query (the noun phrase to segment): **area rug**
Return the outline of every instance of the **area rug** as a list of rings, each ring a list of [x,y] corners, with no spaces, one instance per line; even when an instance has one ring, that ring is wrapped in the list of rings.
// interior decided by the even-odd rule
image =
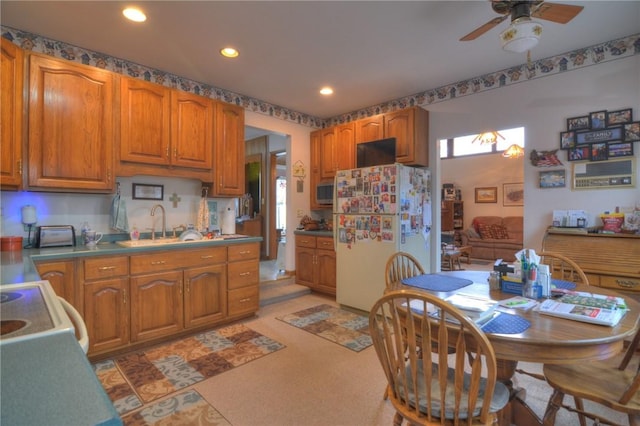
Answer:
[[[322,304],[316,306],[283,316],[276,318],[279,320],[333,342],[356,352],[359,352],[368,347],[372,344],[368,329],[368,318],[358,314],[326,304]]]
[[[113,360],[104,361],[94,365],[94,370],[117,410],[121,415],[164,396],[284,348],[284,345],[241,324],[237,324],[188,337],[142,351],[132,353]]]
[[[181,425],[200,426],[232,426],[222,415],[222,414],[204,400],[199,393],[194,390],[188,390],[149,405],[141,410],[124,417],[122,419],[125,426]]]

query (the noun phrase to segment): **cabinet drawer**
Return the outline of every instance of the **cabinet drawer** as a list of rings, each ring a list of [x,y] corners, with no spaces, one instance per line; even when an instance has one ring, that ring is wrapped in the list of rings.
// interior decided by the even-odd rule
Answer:
[[[617,276],[616,277],[612,276],[601,275],[599,285],[602,287],[611,288],[617,290],[640,291],[640,278],[623,277]]]
[[[316,247],[317,249],[328,250],[334,250],[333,238],[331,237],[317,237],[316,242]]]
[[[199,266],[205,266],[218,263],[224,263],[226,260],[226,247],[212,247],[196,249],[167,251],[136,255],[131,256],[131,274],[134,275],[143,273],[158,272],[166,270],[181,269]]]
[[[233,316],[248,313],[256,312],[259,308],[259,291],[258,286],[252,286],[228,291],[228,310],[229,316]]]
[[[228,246],[228,261],[231,262],[253,259],[258,260],[260,253],[260,248],[259,241],[255,243],[251,243],[235,245]]]
[[[259,263],[254,260],[249,261],[235,262],[228,264],[228,289],[234,289],[244,287],[251,285],[259,285]]]
[[[121,256],[117,257],[99,258],[86,259],[83,261],[84,269],[84,280],[92,280],[110,278],[120,276],[124,276],[129,274],[129,260],[127,256]]]
[[[312,236],[298,235],[296,235],[296,246],[300,247],[315,248],[316,248],[316,237]]]

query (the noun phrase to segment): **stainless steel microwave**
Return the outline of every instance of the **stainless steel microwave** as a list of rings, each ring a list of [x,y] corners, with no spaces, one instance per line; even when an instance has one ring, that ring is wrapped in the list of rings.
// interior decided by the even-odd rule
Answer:
[[[315,191],[316,189],[316,203],[323,205],[333,205],[333,197],[334,185],[333,181],[326,181],[324,182],[319,182],[316,186]]]

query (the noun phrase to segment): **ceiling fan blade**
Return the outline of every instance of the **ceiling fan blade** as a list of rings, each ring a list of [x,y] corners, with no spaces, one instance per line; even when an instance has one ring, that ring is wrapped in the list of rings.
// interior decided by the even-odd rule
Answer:
[[[533,8],[530,16],[558,23],[565,24],[570,21],[582,11],[584,7],[580,6],[554,3],[543,2]]]
[[[477,38],[493,28],[508,18],[508,15],[504,15],[506,16],[493,18],[493,19],[476,29],[460,39],[460,41],[468,41],[473,40]]]

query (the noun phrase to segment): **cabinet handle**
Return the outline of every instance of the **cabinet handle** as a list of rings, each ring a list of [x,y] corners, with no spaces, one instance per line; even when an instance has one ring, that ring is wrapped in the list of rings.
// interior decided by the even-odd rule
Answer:
[[[301,242],[307,244],[305,243],[309,243],[309,240],[301,240]]]
[[[101,272],[115,269],[115,266],[106,266],[102,267],[100,267],[97,269]]]
[[[178,280],[179,293],[182,297],[183,293],[183,284],[182,280]]]
[[[251,254],[251,251],[249,250],[245,250],[247,251],[240,251],[239,253],[242,255]]]
[[[190,281],[188,278],[185,283],[186,292],[189,293],[190,291]]]
[[[239,302],[241,303],[245,303],[251,301],[251,298],[243,298],[245,299],[240,299]]]
[[[177,148],[174,148],[174,158],[178,158],[177,152]]]
[[[153,261],[152,260],[151,265],[155,266],[158,265],[162,265],[166,264],[166,261],[162,260],[160,261]]]
[[[214,256],[210,255],[203,255],[199,257],[202,257],[200,258],[204,260],[205,259],[210,259]]]
[[[19,175],[22,176],[23,173],[22,160],[18,160],[17,164],[18,170]]]
[[[252,274],[249,272],[244,272],[239,274],[241,276],[247,276]]]
[[[640,285],[640,282],[638,282],[630,280],[617,279],[616,282],[619,286],[627,288],[633,288],[639,285]]]
[[[322,245],[325,246],[330,246],[331,244],[331,246],[334,244],[330,243],[332,244],[325,242],[323,242]]]
[[[127,298],[126,289],[123,289],[123,304],[126,305],[127,303]]]
[[[170,149],[168,145],[166,148],[166,157],[169,158],[170,156]]]

